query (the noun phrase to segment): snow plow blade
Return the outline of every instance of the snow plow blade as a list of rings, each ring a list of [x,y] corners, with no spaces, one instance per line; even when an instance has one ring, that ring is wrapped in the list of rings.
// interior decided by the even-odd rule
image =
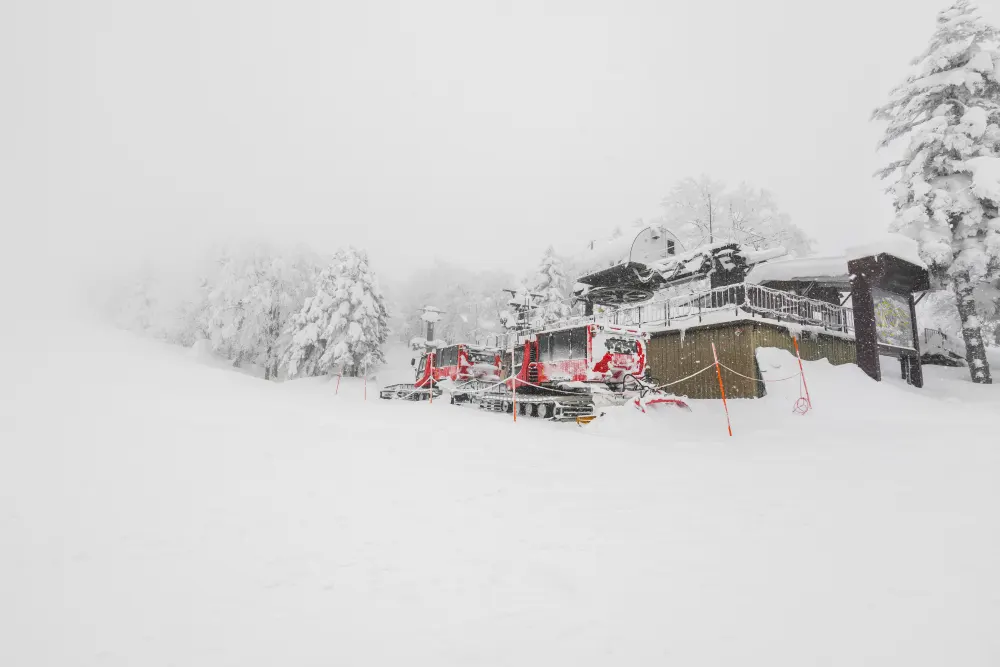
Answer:
[[[665,407],[670,407],[679,408],[690,412],[691,408],[683,398],[674,396],[650,396],[648,397],[638,397],[634,399],[634,406],[642,412],[645,413],[652,411],[656,411]]]

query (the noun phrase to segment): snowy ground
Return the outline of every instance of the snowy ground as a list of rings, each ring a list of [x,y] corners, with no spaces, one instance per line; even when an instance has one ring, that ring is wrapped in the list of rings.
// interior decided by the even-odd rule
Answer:
[[[852,367],[807,366],[815,410],[804,418],[790,414],[796,383],[774,384],[766,400],[732,402],[734,438],[728,438],[718,402],[693,402],[693,410],[645,417],[625,409],[585,427],[521,420],[454,406],[378,401],[373,388],[364,402],[360,382],[309,380],[277,385],[234,372],[197,355],[83,321],[51,330],[51,341],[24,331],[0,398],[0,665],[612,665],[996,665],[1000,657],[1000,447],[997,443],[1000,386],[974,388],[959,369],[928,369],[928,388],[921,392],[892,379],[878,386]],[[402,352],[382,381],[410,377],[408,357]]]

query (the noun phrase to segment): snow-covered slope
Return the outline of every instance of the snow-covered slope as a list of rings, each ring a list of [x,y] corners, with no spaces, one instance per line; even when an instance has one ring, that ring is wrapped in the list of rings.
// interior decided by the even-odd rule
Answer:
[[[32,345],[8,367],[0,400],[0,616],[0,665],[630,665],[995,664],[1000,655],[1000,484],[996,423],[1000,387],[973,387],[958,369],[930,369],[926,392],[890,380],[878,386],[852,367],[807,364],[814,411],[802,418],[791,413],[797,382],[773,383],[765,400],[730,402],[735,438],[726,437],[721,404],[695,401],[692,410],[647,416],[619,409],[588,427],[519,420],[437,402],[432,405],[363,399],[360,381],[305,380],[275,384],[230,371],[187,351],[83,322],[73,324],[72,349],[31,331]],[[780,378],[791,358],[764,352],[765,371]]]

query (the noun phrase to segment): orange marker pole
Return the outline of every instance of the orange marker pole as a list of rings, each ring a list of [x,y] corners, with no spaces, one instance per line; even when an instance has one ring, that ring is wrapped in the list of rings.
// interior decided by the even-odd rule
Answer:
[[[517,377],[515,369],[514,350],[512,346],[511,355],[512,361],[511,372],[512,404],[513,420],[516,424],[517,418],[516,388]]]
[[[727,427],[730,438],[732,436],[732,432],[730,418],[728,411],[727,401],[721,376],[721,370],[716,350],[714,343],[712,343],[712,347],[720,388],[723,403],[727,419]]]
[[[805,379],[803,366],[798,345],[797,338],[793,335],[793,341],[800,369],[800,374],[805,391],[807,403],[810,409],[812,408],[807,384]]]

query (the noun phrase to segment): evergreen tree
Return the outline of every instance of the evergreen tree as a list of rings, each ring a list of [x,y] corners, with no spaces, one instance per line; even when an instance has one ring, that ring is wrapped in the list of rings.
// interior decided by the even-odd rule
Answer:
[[[280,257],[268,247],[260,246],[226,252],[220,260],[220,269],[209,291],[203,313],[206,320],[205,330],[215,352],[232,360],[237,367],[247,362],[263,368],[265,379],[276,378],[282,343],[281,335],[291,317],[300,310],[307,294],[311,291],[316,264],[311,255],[302,252]]]
[[[555,253],[553,246],[549,246],[543,256],[532,286],[531,292],[535,295],[531,318],[533,322],[550,323],[568,317],[571,311],[568,291],[568,282],[561,261]]]
[[[282,358],[287,367],[289,377],[333,374],[339,369],[347,376],[355,376],[385,362],[381,347],[388,338],[387,312],[377,279],[369,266],[366,253],[351,248],[337,253],[331,266],[321,272],[316,279],[315,295],[307,299],[302,308],[292,320],[287,332],[288,342]]]
[[[973,2],[959,0],[938,15],[937,28],[927,49],[912,62],[914,72],[892,92],[889,102],[875,111],[872,118],[888,122],[881,148],[904,142],[902,157],[888,164],[879,174],[893,183],[889,190],[895,200],[896,216],[891,229],[915,239],[938,285],[950,284],[955,294],[973,382],[991,383],[980,319],[976,313],[974,290],[997,271],[1000,257],[1000,55],[995,49],[1000,33],[978,16]]]
[[[252,351],[247,354],[254,363],[264,368],[266,379],[276,379],[282,350],[289,341],[283,334],[291,317],[301,309],[307,293],[311,292],[316,266],[310,262],[297,263],[283,257],[274,257],[263,260],[247,298],[243,340],[247,349]]]
[[[238,253],[226,248],[218,260],[218,271],[211,281],[207,297],[207,306],[204,313],[206,320],[205,330],[213,351],[217,354],[233,361],[235,366],[241,365],[244,356],[240,337],[245,315],[245,297],[249,291],[253,273],[252,266],[248,268],[246,260]]]

